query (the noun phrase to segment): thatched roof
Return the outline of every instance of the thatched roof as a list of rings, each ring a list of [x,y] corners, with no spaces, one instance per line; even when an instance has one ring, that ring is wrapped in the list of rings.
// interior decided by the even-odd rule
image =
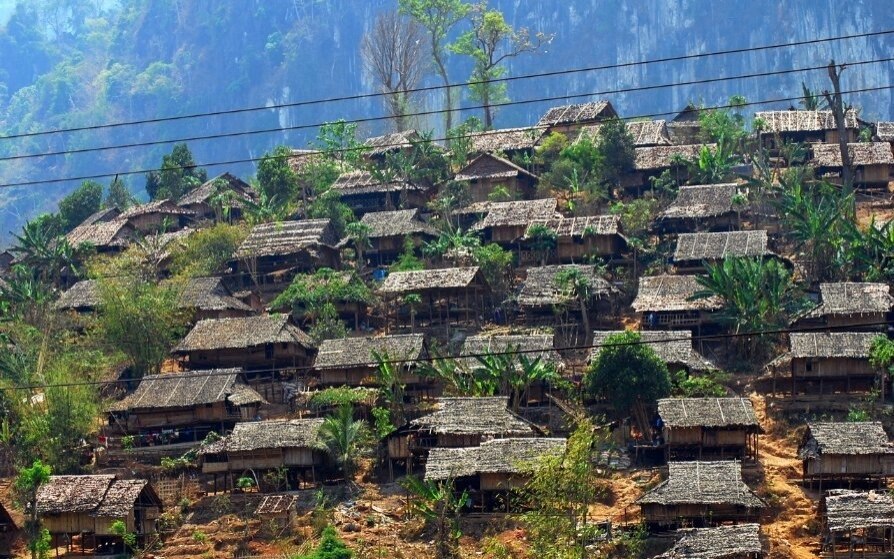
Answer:
[[[658,412],[664,424],[669,428],[686,428],[693,427],[722,428],[726,427],[745,428],[758,432],[760,428],[752,403],[748,398],[734,397],[726,398],[667,398],[658,400]]]
[[[710,462],[687,461],[683,462],[669,462],[668,467],[669,474],[667,479],[636,501],[641,504],[671,505],[694,504],[699,505],[722,504],[735,505],[750,508],[760,508],[765,505],[761,500],[744,482],[741,475],[741,464],[737,461],[722,461]]]
[[[365,149],[364,153],[369,156],[382,156],[390,152],[413,147],[413,143],[421,140],[421,137],[416,130],[407,130],[369,138],[364,141],[363,145]]]
[[[869,353],[873,340],[880,334],[869,332],[803,332],[790,334],[790,358],[850,358],[865,359],[869,357]]]
[[[550,108],[538,121],[537,126],[550,126],[581,123],[587,123],[618,116],[610,102],[604,100],[586,103],[561,106]]]
[[[476,153],[526,150],[531,150],[539,143],[546,131],[545,127],[529,127],[502,129],[470,133],[471,147],[471,152]]]
[[[875,165],[894,165],[894,156],[890,142],[874,142],[872,143],[848,143],[848,150],[852,165],[858,166]],[[817,167],[827,167],[836,168],[842,166],[841,153],[838,144],[813,144],[813,155],[812,164]]]
[[[827,532],[846,532],[866,528],[889,528],[894,527],[894,496],[890,492],[874,491],[858,491],[843,489],[833,489],[828,492],[824,499],[824,506]]]
[[[329,219],[311,219],[309,220],[287,221],[261,224],[253,227],[250,233],[235,252],[234,258],[239,259],[269,256],[279,256],[295,254],[321,246],[333,247],[338,243],[338,239],[332,227]]]
[[[337,193],[341,196],[379,193],[400,192],[414,190],[423,190],[423,188],[405,180],[397,179],[387,181],[383,181],[377,178],[369,171],[365,171],[358,170],[344,173],[340,175],[331,187],[333,191]]]
[[[240,198],[243,200],[252,200],[255,196],[254,191],[250,185],[244,181],[228,172],[226,172],[209,180],[186,194],[179,199],[177,203],[178,206],[185,206],[206,203],[216,194],[223,191],[231,191],[236,196],[231,199],[230,204],[240,206]]]
[[[255,511],[255,515],[259,516],[272,515],[277,515],[285,513],[295,510],[298,500],[298,495],[282,494],[280,495],[265,495]]]
[[[678,236],[674,259],[678,262],[709,260],[715,260],[730,257],[753,257],[771,254],[767,245],[768,239],[767,230],[751,230],[749,231],[735,231],[713,232],[683,233]]]
[[[487,179],[498,179],[525,176],[536,179],[535,175],[505,158],[500,157],[491,153],[484,153],[477,156],[455,175],[455,180],[460,181],[467,181]]]
[[[472,225],[472,230],[482,230],[493,227],[516,227],[525,226],[535,220],[546,220],[553,217],[558,202],[553,198],[545,198],[547,199],[498,202],[494,202],[489,205],[487,213],[484,218]]]
[[[76,227],[65,236],[68,242],[73,248],[84,244],[88,244],[97,247],[125,246],[133,236],[135,229],[124,219],[116,218],[109,221],[98,221],[87,224],[83,224]]]
[[[810,132],[830,130],[836,130],[837,128],[834,116],[831,110],[812,111],[802,110],[783,110],[779,111],[762,111],[754,113],[755,118],[763,121],[764,127],[760,133],[765,134],[770,134],[792,132]],[[849,129],[858,129],[858,124],[856,111],[850,110],[845,114],[845,127]]]
[[[558,283],[557,278],[558,274],[564,270],[576,269],[583,275],[588,278],[594,298],[603,298],[617,294],[618,290],[598,273],[597,268],[591,265],[553,265],[549,266],[533,267],[527,269],[527,274],[517,298],[518,304],[523,307],[538,307],[563,304],[573,300],[565,288]]]
[[[876,137],[879,141],[890,142],[894,142],[894,122],[878,122],[876,125]]]
[[[721,526],[710,528],[693,528],[680,530],[676,533],[681,536],[671,549],[654,559],[737,559],[762,555],[765,551],[760,535],[760,525],[750,523],[745,524]]]
[[[499,335],[478,335],[466,337],[462,347],[461,356],[483,355],[489,353],[504,353],[510,351],[521,351],[527,358],[532,360],[539,357],[543,361],[559,366],[563,366],[562,358],[555,349],[553,336],[544,334],[503,334]],[[472,356],[469,360],[478,363]]]
[[[233,296],[220,277],[198,277],[189,279],[179,293],[178,306],[182,308],[196,309],[210,311],[234,310],[247,312],[252,312],[252,308]]]
[[[322,443],[319,431],[325,420],[320,417],[310,419],[284,419],[237,423],[232,433],[221,440],[200,450],[199,454],[205,454],[227,452],[247,452],[259,450],[307,448],[313,449],[322,448]]]
[[[99,282],[96,280],[83,280],[76,283],[71,287],[60,295],[59,299],[53,305],[55,310],[71,310],[92,309],[98,307],[101,303],[101,296],[99,288]]]
[[[737,193],[737,184],[717,184],[715,185],[703,185],[685,186],[680,188],[676,198],[660,215],[660,219],[691,219],[721,216],[733,211],[733,199]]]
[[[627,129],[634,139],[634,146],[638,147],[671,145],[667,124],[665,120],[652,120],[648,121],[634,121],[625,123]],[[601,125],[597,124],[583,127],[575,143],[579,142],[584,137],[594,140],[598,138],[598,132]]]
[[[370,212],[363,215],[361,222],[369,228],[368,238],[373,239],[421,234],[436,236],[437,232],[433,227],[418,218],[418,208],[403,210]]]
[[[233,368],[151,375],[144,376],[136,390],[125,398],[110,407],[110,411],[122,411],[149,410],[163,408],[187,408],[220,402],[229,402],[234,405],[245,405],[264,402],[263,398],[255,391],[240,380],[242,369]]]
[[[474,435],[505,437],[525,437],[534,435],[534,430],[531,425],[511,412],[507,406],[509,400],[505,397],[461,397],[457,398],[438,398],[436,406],[438,411],[411,421],[411,426],[435,434]]]
[[[373,337],[359,337],[324,340],[320,345],[314,365],[317,370],[350,368],[354,367],[375,368],[375,352],[392,360],[414,360],[422,358],[425,354],[425,342],[423,334],[407,334],[405,335],[392,335]],[[407,367],[411,364],[400,364]]]
[[[314,348],[313,342],[306,333],[290,323],[288,315],[276,314],[231,318],[209,319],[199,321],[175,349],[175,353],[222,349],[238,349],[255,347],[271,343],[297,344],[306,348]]]
[[[822,283],[820,286],[821,304],[809,312],[808,316],[815,317],[864,315],[864,314],[887,313],[894,307],[894,299],[891,295],[889,285],[884,283],[857,282],[838,282],[834,283]]]
[[[804,460],[817,459],[824,455],[889,455],[894,456],[894,443],[890,442],[882,424],[878,422],[815,422],[808,424],[808,429],[804,437],[804,441],[799,450],[799,457]]]
[[[446,289],[465,289],[478,282],[484,284],[484,279],[480,272],[479,267],[469,267],[393,272],[388,275],[379,288],[379,292],[396,294],[420,291]]]
[[[114,206],[106,208],[100,209],[89,216],[80,223],[79,226],[84,226],[91,225],[96,223],[112,221],[120,216],[122,212],[119,208]]]
[[[620,215],[605,215],[568,217],[559,215],[546,219],[532,219],[524,237],[529,237],[530,228],[536,225],[553,230],[559,238],[582,237],[593,235],[620,235]]]
[[[694,144],[692,145],[658,146],[650,147],[641,147],[635,148],[635,161],[634,168],[639,171],[652,171],[670,168],[674,165],[672,160],[675,156],[679,156],[687,160],[697,159],[703,147],[706,147],[712,150],[716,150],[716,144]]]
[[[529,438],[496,439],[484,442],[479,447],[453,448],[434,448],[429,451],[425,468],[425,480],[444,480],[477,475],[484,473],[505,474],[524,473],[534,464],[539,457],[549,454],[560,454],[565,450],[566,439],[554,438]]]
[[[658,275],[660,276],[639,277],[638,291],[632,306],[636,312],[655,312],[701,310],[711,311],[720,309],[723,305],[722,300],[716,296],[712,296],[705,298],[689,300],[694,294],[705,289],[696,281],[696,276],[684,275]]]
[[[193,211],[180,207],[169,199],[161,199],[138,205],[133,206],[122,213],[118,219],[127,220],[144,215],[155,214],[162,214],[172,216],[189,216],[194,215]]]
[[[643,342],[648,344],[661,360],[670,365],[681,365],[692,371],[703,371],[717,369],[719,368],[703,356],[693,348],[692,339],[692,332],[688,330],[675,330],[671,331],[659,330],[646,330],[637,332]],[[588,358],[592,361],[595,360],[601,350],[600,344],[604,344],[609,336],[619,334],[625,331],[594,331],[593,347]]]
[[[39,514],[63,514],[67,513],[84,514],[95,517],[125,517],[134,506],[142,491],[148,487],[148,481],[143,479],[121,480],[114,475],[71,475],[51,476],[48,482],[39,488],[37,494],[37,510]]]

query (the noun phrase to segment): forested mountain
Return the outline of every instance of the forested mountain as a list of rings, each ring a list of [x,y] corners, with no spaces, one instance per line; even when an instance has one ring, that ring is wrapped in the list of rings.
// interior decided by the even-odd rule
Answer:
[[[327,98],[375,91],[375,86],[364,73],[359,52],[360,39],[380,10],[395,8],[396,0],[233,0],[219,3],[194,0],[32,0],[0,3],[0,16],[8,16],[0,32],[0,134],[7,136],[45,130]],[[724,0],[660,0],[648,6],[616,0],[490,0],[512,25],[556,35],[547,49],[509,61],[510,75],[606,64],[866,32],[894,27],[889,1],[756,0],[746,3]],[[892,38],[882,36],[788,48],[511,82],[507,91],[512,101],[586,93],[821,65],[832,56],[844,63],[888,57]],[[0,157],[241,131],[294,127],[342,118],[366,118],[384,113],[379,100],[367,99],[146,125],[95,129],[76,133],[22,137],[0,141]],[[802,79],[815,88],[827,87],[824,71],[607,95],[625,117],[678,110],[690,100],[713,105],[739,93],[752,101],[797,96]],[[155,168],[171,144],[61,156],[0,161],[0,185]],[[189,143],[200,164],[256,158],[277,144],[302,147],[317,133],[313,127]],[[0,246],[28,216],[52,207],[75,181],[2,189],[0,196]],[[844,90],[890,85],[894,76],[891,64],[856,65],[844,73]],[[849,98],[869,118],[891,118],[893,93],[887,90]],[[497,113],[497,127],[532,122],[553,101],[510,106]],[[246,177],[256,172],[252,163],[209,166],[210,174],[229,170]],[[471,68],[458,57],[451,57],[451,81],[467,81]],[[123,176],[133,192],[143,196],[143,176]],[[379,133],[381,122],[361,126],[363,133]],[[429,110],[440,107],[440,96],[426,99]],[[418,123],[423,128],[437,128],[440,118]],[[463,97],[462,106],[478,104]]]

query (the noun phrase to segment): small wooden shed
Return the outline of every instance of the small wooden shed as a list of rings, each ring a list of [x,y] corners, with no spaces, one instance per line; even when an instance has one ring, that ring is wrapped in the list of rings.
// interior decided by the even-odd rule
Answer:
[[[659,215],[655,226],[663,232],[674,233],[696,232],[700,230],[711,231],[731,230],[737,223],[737,216],[734,207],[734,200],[738,190],[737,184],[728,184],[682,186],[679,190],[675,200],[663,211]]]
[[[410,238],[414,247],[419,248],[426,242],[438,236],[438,232],[430,225],[421,219],[419,215],[419,209],[415,209],[370,212],[363,215],[361,223],[367,226],[369,246],[365,249],[364,256],[372,259],[379,265],[391,264],[404,250],[405,240]],[[354,243],[349,238],[341,242]]]
[[[175,231],[182,229],[192,222],[195,216],[194,211],[179,206],[170,200],[162,199],[134,206],[124,211],[117,219],[126,222],[142,235]]]
[[[605,215],[569,217],[558,215],[546,219],[538,218],[530,221],[525,232],[524,240],[529,243],[532,237],[532,228],[541,227],[554,232],[556,236],[556,247],[541,264],[554,263],[571,264],[595,257],[617,257],[627,248],[627,241],[621,231],[620,217],[616,215]],[[527,247],[521,254],[521,263],[536,263],[542,256],[539,251]]]
[[[226,172],[207,181],[181,197],[177,202],[178,206],[193,212],[195,219],[223,219],[236,220],[241,219],[246,202],[251,203],[256,202],[257,194],[249,184],[228,172]]]
[[[611,103],[605,99],[592,102],[552,107],[543,114],[535,126],[547,128],[548,133],[558,132],[564,134],[571,140],[575,138],[583,126],[590,125],[606,120],[619,117]]]
[[[809,424],[799,448],[799,456],[803,462],[803,479],[819,482],[821,489],[823,481],[837,483],[859,480],[870,481],[885,480],[894,475],[894,444],[889,439],[881,422],[813,422]]]
[[[894,553],[894,496],[888,491],[858,491],[839,489],[829,491],[822,499],[820,508],[822,515],[822,547],[823,557],[888,557]]]
[[[477,321],[483,312],[488,308],[489,286],[478,266],[397,272],[389,273],[378,289],[390,310],[395,323],[405,325],[420,317],[430,323],[439,323],[448,324],[453,320],[464,323],[472,323]],[[412,307],[404,300],[407,294],[418,294],[421,298],[421,304]]]
[[[389,210],[424,207],[428,200],[428,193],[426,188],[403,179],[397,178],[387,180],[374,176],[370,171],[349,171],[340,175],[331,187],[331,191],[339,196],[341,202],[350,207],[355,214],[360,215],[373,211]]]
[[[58,311],[73,311],[79,313],[86,313],[95,311],[101,303],[101,297],[98,280],[81,280],[62,293],[54,303],[53,308]]]
[[[677,530],[678,539],[672,548],[654,559],[760,559],[766,556],[768,547],[762,539],[759,525],[755,523],[719,526],[710,528],[693,528]]]
[[[667,460],[715,458],[757,459],[759,435],[762,431],[756,417],[752,403],[748,398],[736,397],[721,398],[666,398],[658,401],[658,413],[661,424],[661,438],[666,450]]]
[[[468,182],[471,196],[473,202],[488,201],[493,193],[498,189],[505,190],[505,194],[514,199],[530,199],[536,195],[537,176],[516,164],[502,157],[489,153],[482,153],[476,157],[455,175],[454,180]]]
[[[162,511],[162,502],[149,482],[144,479],[120,479],[114,475],[62,475],[50,477],[49,481],[38,489],[36,505],[42,524],[50,533],[53,547],[67,546],[69,551],[79,551],[83,553],[90,549],[94,554],[124,553],[125,549],[121,536],[113,531],[112,526],[117,521],[123,521],[128,532],[136,533],[139,543],[144,543],[149,535],[155,532],[155,523]],[[79,536],[80,549],[72,549],[73,536]]]
[[[768,248],[768,235],[766,230],[750,230],[748,231],[738,231],[683,233],[678,236],[674,257],[674,262],[678,272],[683,273],[696,273],[704,271],[708,264],[717,264],[726,258],[735,257],[765,257],[774,255]]]
[[[436,482],[452,482],[455,491],[468,491],[473,508],[480,503],[481,510],[488,511],[498,507],[496,496],[523,489],[530,479],[529,470],[541,456],[564,453],[566,439],[556,438],[529,438],[496,439],[484,442],[479,446],[462,448],[433,448],[429,453],[425,469],[424,480]],[[507,512],[511,511],[510,499],[504,499],[501,508]]]
[[[128,246],[132,240],[139,236],[136,230],[126,219],[119,219],[120,212],[115,208],[108,210],[102,210],[90,216],[82,223],[66,234],[66,239],[73,248],[82,248],[88,245],[99,253],[114,253],[119,252]]]
[[[498,243],[505,246],[511,246],[520,243],[531,222],[550,220],[554,215],[556,210],[557,202],[553,197],[544,199],[502,202],[495,202],[488,204],[487,212],[484,218],[472,225],[471,230],[480,231],[485,241]]]
[[[763,127],[760,131],[759,137],[763,146],[775,152],[784,142],[813,143],[822,143],[833,145],[838,149],[839,135],[833,112],[829,110],[783,110],[779,111],[760,111],[755,113],[755,119],[763,123]],[[855,110],[848,110],[845,115],[846,142],[856,142],[859,127],[857,116]]]
[[[579,313],[579,304],[565,286],[561,285],[558,278],[563,271],[575,269],[588,280],[592,296],[589,303],[595,323],[600,321],[600,317],[607,317],[611,315],[619,290],[602,276],[594,265],[568,264],[534,267],[528,268],[515,300],[523,314],[522,320],[531,324],[545,323],[552,326],[555,322],[557,310],[564,309],[571,313]]]
[[[655,528],[662,528],[685,525],[700,527],[732,523],[756,523],[765,504],[743,481],[739,461],[721,461],[711,462],[685,461],[668,463],[668,478],[638,500],[645,524]]]
[[[394,365],[400,370],[400,382],[406,386],[406,390],[409,395],[420,396],[436,390],[434,379],[422,376],[418,373],[416,361],[428,358],[428,348],[423,334],[405,334],[368,337],[359,337],[332,339],[321,341],[313,369],[321,386],[376,386],[376,353],[383,358],[401,362]]]
[[[632,303],[633,309],[642,315],[644,325],[651,329],[669,329],[701,327],[714,321],[713,314],[722,308],[722,300],[715,296],[697,299],[691,298],[703,288],[693,275],[660,275],[639,277],[637,296]]]
[[[693,347],[692,332],[688,330],[645,330],[637,332],[640,336],[642,341],[647,344],[668,367],[671,372],[684,371],[690,374],[695,374],[718,369],[720,368],[700,353]],[[601,349],[600,345],[605,343],[606,339],[610,336],[624,333],[623,329],[613,331],[594,331],[593,336],[593,348],[589,355],[588,362],[593,362],[597,357]]]
[[[891,144],[887,142],[874,142],[872,143],[848,143],[848,150],[851,163],[855,170],[854,185],[886,187],[891,179],[894,166],[894,155]],[[841,150],[838,144],[813,144],[813,157],[811,163],[819,175],[841,176],[842,170]]]
[[[841,328],[875,330],[884,330],[888,315],[894,307],[894,298],[890,293],[890,286],[885,283],[857,282],[820,283],[820,304],[796,320],[798,326],[825,326],[831,328]]]

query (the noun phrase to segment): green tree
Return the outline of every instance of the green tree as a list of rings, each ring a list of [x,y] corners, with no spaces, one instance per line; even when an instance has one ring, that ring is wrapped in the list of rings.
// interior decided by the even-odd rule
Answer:
[[[33,276],[47,283],[58,283],[63,270],[67,270],[73,276],[77,277],[77,251],[70,245],[65,237],[60,237],[61,229],[61,222],[57,215],[43,215],[25,223],[20,235],[14,235],[15,243],[9,250],[16,255],[19,264],[29,269]]]
[[[342,161],[352,166],[357,167],[361,166],[364,154],[367,150],[361,141],[357,139],[357,124],[343,120],[326,123],[321,126],[314,146],[321,152],[325,159],[333,161]]]
[[[493,105],[507,101],[506,83],[497,81],[506,74],[505,62],[522,54],[536,51],[551,41],[552,37],[539,33],[533,36],[527,28],[514,29],[505,20],[503,13],[498,10],[489,10],[485,2],[472,7],[470,11],[472,29],[461,35],[448,49],[452,52],[470,57],[474,63],[470,80],[469,93],[471,98],[482,103],[484,112],[484,127],[490,130],[493,126]]]
[[[467,163],[469,156],[473,151],[473,135],[482,130],[483,126],[480,120],[476,117],[470,117],[455,127],[447,129],[447,135],[448,161],[454,170],[463,166]]]
[[[712,149],[703,145],[696,160],[688,163],[690,184],[717,184],[728,182],[732,177],[732,169],[741,159],[734,153],[732,144],[722,137],[718,140],[716,147]]]
[[[445,96],[445,130],[450,131],[452,127],[453,94],[447,69],[447,56],[449,48],[448,37],[454,26],[465,18],[472,6],[460,0],[398,0],[399,12],[410,16],[422,25],[428,33],[429,47],[435,69],[442,82]]]
[[[702,140],[706,142],[716,142],[725,141],[734,146],[741,148],[744,141],[748,134],[745,128],[745,119],[742,109],[748,103],[745,98],[737,95],[731,97],[728,101],[728,107],[708,110],[704,109],[699,109],[699,122]]]
[[[381,353],[374,351],[373,356],[377,364],[376,373],[376,380],[380,390],[380,397],[388,407],[390,419],[398,425],[403,425],[405,417],[404,401],[405,397],[405,386],[401,378],[402,370],[406,365],[394,362],[387,352]]]
[[[170,262],[169,270],[176,276],[185,277],[200,277],[212,275],[221,271],[248,234],[247,228],[242,224],[232,225],[225,223],[218,223],[213,226],[201,229],[190,235],[169,252]]]
[[[354,473],[356,472],[357,461],[366,449],[369,442],[369,432],[366,424],[360,420],[353,420],[353,408],[349,405],[341,405],[335,414],[326,418],[320,429],[320,437],[327,450],[345,475],[345,482],[352,485]]]
[[[49,549],[49,532],[42,527],[37,507],[37,495],[40,487],[49,482],[52,471],[50,467],[39,460],[35,460],[30,467],[21,468],[15,482],[15,489],[17,497],[21,505],[28,513],[28,518],[25,524],[24,529],[32,559],[44,559]]]
[[[184,194],[207,181],[207,172],[196,165],[191,152],[185,143],[175,144],[171,153],[163,156],[161,170],[148,172],[146,179],[146,191],[152,200],[165,199],[177,200]]]
[[[353,304],[359,307],[373,302],[374,298],[371,290],[356,274],[340,272],[329,268],[321,268],[310,274],[298,274],[292,282],[271,304],[271,308],[277,310],[289,310],[293,315],[316,321],[325,306],[330,305],[334,308],[335,303]],[[359,318],[355,317],[355,328],[359,328]]]
[[[870,365],[884,371],[887,376],[894,377],[894,342],[885,336],[878,336],[873,341],[870,350]]]
[[[558,242],[558,236],[555,230],[540,224],[533,224],[527,229],[526,238],[529,246],[537,255],[541,266],[545,266],[552,252],[557,248]]]
[[[73,229],[91,215],[99,210],[102,204],[103,186],[95,181],[86,180],[77,189],[59,202],[59,213],[64,231],[67,232]]]
[[[560,290],[567,296],[578,302],[585,334],[588,338],[592,333],[590,328],[589,313],[589,306],[596,294],[593,286],[589,277],[577,268],[566,268],[561,270],[556,274],[555,281]]]
[[[504,249],[495,243],[489,243],[471,248],[473,262],[477,265],[492,291],[497,297],[501,297],[508,291],[513,275],[513,267],[515,256],[511,251]]]
[[[608,336],[594,361],[590,364],[584,379],[584,385],[587,393],[592,397],[600,397],[612,403],[614,411],[620,416],[625,416],[635,404],[653,405],[658,399],[668,396],[671,390],[670,376],[666,365],[647,344],[643,344],[641,336],[637,332],[629,331]]]
[[[359,271],[363,269],[365,265],[365,250],[371,246],[369,235],[371,231],[369,225],[361,222],[348,223],[345,229],[347,237],[352,243],[356,252],[356,266]]]
[[[434,549],[436,559],[460,559],[459,542],[462,534],[459,520],[460,512],[469,500],[468,492],[464,491],[458,494],[454,491],[453,483],[449,481],[434,482],[420,480],[410,475],[402,481],[410,496],[410,507],[413,513],[424,520],[429,529],[434,531]]]
[[[802,106],[804,110],[810,111],[814,111],[828,109],[828,104],[820,92],[813,90],[807,86],[805,82],[802,82],[802,97],[798,103]]]
[[[347,225],[355,221],[356,217],[350,207],[343,203],[338,193],[334,191],[330,190],[316,197],[310,205],[308,209],[308,217],[316,219],[329,219],[332,226],[339,238],[343,237],[346,231]]]
[[[608,185],[619,187],[621,178],[633,170],[635,161],[634,138],[623,121],[617,118],[613,118],[599,125],[597,134],[596,149],[596,156],[597,166],[601,180]]]
[[[127,187],[123,180],[116,176],[110,183],[104,203],[104,207],[114,207],[124,211],[136,203],[136,200]]]
[[[331,526],[326,526],[322,532],[320,543],[317,548],[313,552],[306,554],[293,556],[292,559],[351,559],[354,557],[353,553],[338,536],[336,530]]]
[[[264,155],[258,165],[257,178],[260,189],[269,199],[275,199],[280,204],[286,204],[294,197],[298,189],[298,177],[289,164],[289,158],[291,154],[291,149],[285,146],[278,146],[271,151]]]

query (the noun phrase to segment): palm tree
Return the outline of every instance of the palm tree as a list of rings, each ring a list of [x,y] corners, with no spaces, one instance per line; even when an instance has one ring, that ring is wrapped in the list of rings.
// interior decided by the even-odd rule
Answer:
[[[396,425],[402,425],[404,421],[404,408],[405,386],[401,381],[401,364],[393,361],[386,352],[373,351],[372,355],[377,363],[376,375],[382,398],[388,406],[392,421]]]
[[[541,266],[545,266],[551,252],[556,249],[558,242],[558,237],[556,231],[540,224],[534,224],[528,230],[526,235],[529,245],[534,252],[538,255]]]
[[[371,230],[367,224],[360,222],[353,222],[346,225],[345,230],[347,236],[353,243],[355,248],[357,261],[356,263],[358,271],[362,270],[364,266],[364,253],[365,249],[371,247],[369,236]]]
[[[822,110],[828,108],[828,104],[821,94],[812,90],[802,81],[802,97],[799,103],[805,110],[810,111]]]
[[[557,285],[569,297],[578,301],[582,319],[582,323],[587,340],[592,333],[590,326],[588,307],[595,294],[594,290],[589,278],[577,268],[566,268],[557,273],[555,279]]]
[[[726,141],[722,135],[713,150],[706,146],[702,147],[696,160],[689,165],[690,179],[690,184],[717,184],[725,182],[732,177],[732,168],[741,160],[734,152],[732,142]]]
[[[356,470],[357,461],[362,454],[369,440],[368,428],[364,422],[353,418],[353,410],[351,405],[346,403],[340,406],[333,416],[326,417],[319,431],[321,440],[329,453],[339,466],[344,474],[346,484],[353,484],[353,476]]]
[[[54,283],[58,282],[63,270],[67,269],[74,274],[75,270],[76,253],[65,237],[61,236],[61,230],[57,221],[45,216],[26,222],[20,235],[14,235],[16,243],[10,250],[22,265],[38,271],[40,279]]]

